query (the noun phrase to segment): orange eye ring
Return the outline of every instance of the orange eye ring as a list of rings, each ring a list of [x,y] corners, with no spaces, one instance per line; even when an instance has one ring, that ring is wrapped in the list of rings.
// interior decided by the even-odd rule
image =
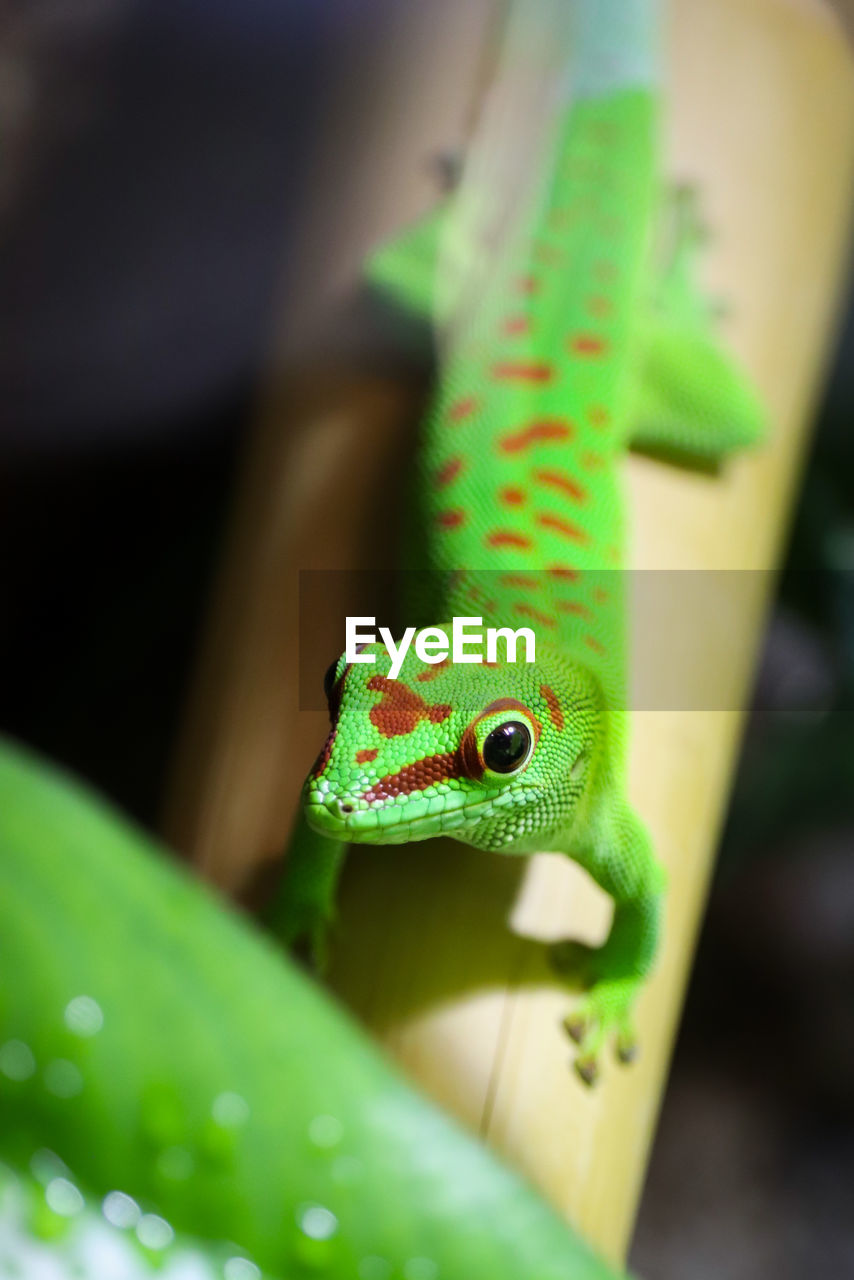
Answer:
[[[465,730],[459,749],[460,759],[466,776],[480,782],[486,773],[507,777],[521,772],[528,764],[541,734],[541,723],[527,706],[513,698],[503,698],[490,703]],[[487,744],[491,739],[493,745],[487,750]],[[521,744],[525,749],[516,753]]]

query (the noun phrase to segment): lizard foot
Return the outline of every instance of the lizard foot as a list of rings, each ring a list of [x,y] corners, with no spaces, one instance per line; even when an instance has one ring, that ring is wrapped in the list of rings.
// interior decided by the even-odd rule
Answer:
[[[577,1007],[564,1021],[564,1029],[579,1049],[574,1068],[584,1084],[593,1085],[598,1077],[601,1051],[606,1042],[612,1041],[618,1062],[628,1064],[637,1058],[637,1042],[632,1019],[632,1009],[641,984],[638,978],[597,978],[595,972],[596,949],[574,942],[557,944],[553,949],[553,963],[561,974],[589,988]]]
[[[618,1061],[625,1064],[632,1062],[637,1056],[637,1043],[631,1016],[632,1008],[641,983],[636,979],[603,980],[595,984],[573,1012],[563,1022],[569,1037],[580,1047],[575,1063],[576,1072],[585,1084],[593,1085],[598,1077],[600,1056],[604,1043],[612,1040]]]

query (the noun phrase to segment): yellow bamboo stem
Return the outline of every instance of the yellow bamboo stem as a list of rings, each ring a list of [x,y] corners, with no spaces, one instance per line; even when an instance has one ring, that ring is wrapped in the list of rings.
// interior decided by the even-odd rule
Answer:
[[[628,1070],[608,1063],[600,1086],[587,1092],[571,1072],[561,1020],[572,1000],[547,973],[541,940],[569,935],[596,941],[607,925],[607,904],[569,861],[542,854],[524,866],[447,841],[354,852],[346,874],[332,982],[415,1080],[524,1171],[608,1258],[622,1258],[629,1238],[739,736],[741,708],[831,330],[847,239],[854,160],[854,82],[849,52],[826,6],[801,0],[683,0],[671,7],[668,172],[698,185],[713,238],[708,251],[708,288],[728,302],[727,339],[755,377],[770,410],[772,436],[760,452],[733,462],[722,478],[683,472],[637,456],[627,463],[636,569],[744,570],[738,591],[719,598],[726,626],[680,608],[677,592],[656,613],[662,636],[677,634],[705,699],[639,709],[632,718],[631,793],[671,874],[662,960],[640,1003],[641,1059]],[[299,711],[290,675],[296,670],[295,568],[369,564],[371,512],[394,470],[408,396],[382,381],[351,380],[295,397],[271,391],[244,481],[236,525],[176,781],[168,830],[216,880],[236,888],[283,844],[304,770],[324,735],[321,715]],[[442,7],[443,41],[418,47],[421,65],[433,66],[446,94],[416,91],[404,130],[417,148],[435,136],[437,103],[447,127],[462,119],[488,9]],[[409,212],[410,195],[387,184],[371,210],[379,233]],[[464,29],[471,54],[442,78],[441,52]],[[361,245],[351,238],[340,261],[355,272]],[[339,641],[331,639],[319,671]]]

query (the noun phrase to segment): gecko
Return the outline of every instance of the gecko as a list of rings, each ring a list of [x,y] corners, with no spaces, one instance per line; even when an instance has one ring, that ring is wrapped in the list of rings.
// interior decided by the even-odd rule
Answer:
[[[333,907],[335,882],[347,844],[399,844],[443,836],[509,856],[555,851],[576,861],[614,901],[611,933],[598,949],[567,941],[552,950],[557,971],[582,976],[585,992],[564,1023],[577,1048],[574,1065],[585,1084],[595,1081],[607,1042],[624,1063],[636,1056],[635,1003],[658,952],[666,875],[627,793],[627,683],[626,522],[622,467],[628,445],[710,466],[761,439],[765,425],[759,397],[716,337],[713,312],[696,279],[702,231],[691,191],[665,196],[659,172],[660,6],[652,0],[578,0],[564,10],[571,25],[571,56],[555,102],[555,128],[546,172],[476,298],[457,300],[466,310],[442,353],[432,398],[420,430],[401,571],[411,589],[406,622],[429,634],[463,616],[508,631],[528,626],[536,636],[536,662],[515,662],[509,648],[494,662],[423,661],[411,646],[394,680],[384,645],[365,645],[354,661],[339,657],[326,674],[330,733],[304,785],[302,841],[295,844],[292,906],[278,911],[284,932],[322,934]],[[406,305],[427,308],[454,213],[451,204],[375,254],[370,277]]]

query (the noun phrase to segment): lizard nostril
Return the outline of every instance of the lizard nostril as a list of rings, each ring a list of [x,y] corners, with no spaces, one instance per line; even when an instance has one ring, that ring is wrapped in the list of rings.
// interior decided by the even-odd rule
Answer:
[[[324,801],[326,809],[337,818],[343,818],[348,816],[355,812],[357,807],[356,804],[351,801],[328,795]]]

